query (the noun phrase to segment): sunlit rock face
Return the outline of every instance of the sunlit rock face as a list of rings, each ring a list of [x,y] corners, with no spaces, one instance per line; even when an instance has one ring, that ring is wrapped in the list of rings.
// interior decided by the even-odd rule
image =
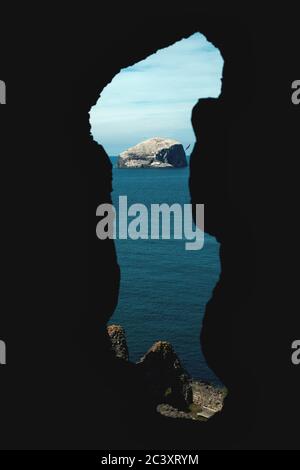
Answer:
[[[123,359],[127,361],[129,357],[127,343],[126,339],[125,332],[122,326],[118,325],[111,325],[107,327],[107,331],[110,339],[111,345],[112,350],[117,358]]]
[[[181,143],[176,140],[158,137],[154,137],[140,143],[128,149],[120,154],[118,159],[117,166],[119,168],[181,168],[187,166],[187,161],[184,149]]]

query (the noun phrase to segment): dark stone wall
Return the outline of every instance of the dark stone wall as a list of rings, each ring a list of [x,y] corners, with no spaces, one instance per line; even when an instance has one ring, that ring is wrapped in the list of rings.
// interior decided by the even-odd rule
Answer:
[[[288,259],[295,258],[295,248],[298,244],[295,229],[297,174],[295,109],[290,102],[290,84],[296,77],[296,19],[281,13],[271,18],[261,10],[250,12],[246,6],[233,13],[206,7],[140,11],[130,8],[112,10],[99,5],[91,10],[81,7],[57,11],[47,9],[32,26],[29,20],[1,32],[10,48],[3,55],[2,62],[8,87],[7,99],[10,106],[0,112],[6,126],[5,141],[8,145],[2,170],[12,178],[5,194],[12,207],[8,220],[13,255],[7,265],[13,281],[1,321],[1,338],[7,339],[9,365],[1,376],[2,401],[6,404],[2,414],[1,442],[2,448],[33,449],[234,449],[287,448],[296,440],[289,421],[290,413],[277,413],[281,402],[296,405],[299,385],[289,359],[289,347],[296,334],[297,288],[293,277],[287,283]],[[106,325],[117,303],[120,273],[113,241],[97,241],[95,209],[101,203],[110,201],[112,185],[111,166],[104,149],[91,139],[88,113],[103,88],[120,70],[197,31],[203,33],[222,53],[225,63],[221,98],[200,100],[194,107],[192,121],[197,138],[190,165],[191,201],[205,203],[206,230],[217,237],[221,245],[222,274],[206,310],[200,343],[208,363],[229,389],[224,410],[207,424],[174,420],[157,415],[134,364],[120,365],[110,354]],[[279,54],[278,35],[283,49],[286,54]],[[14,33],[17,28],[20,39],[16,43]],[[288,187],[284,192],[281,185],[288,181]],[[288,24],[288,29],[283,35],[282,28]]]
[[[229,152],[230,126],[247,114],[252,92],[254,69],[249,28],[243,20],[199,13],[195,16],[187,13],[185,18],[175,13],[170,21],[167,15],[162,14],[158,23],[150,16],[146,22],[135,23],[133,30],[128,23],[118,26],[118,36],[123,39],[107,49],[107,68],[95,60],[90,69],[86,69],[77,85],[83,101],[81,109],[75,102],[76,131],[72,135],[78,150],[78,142],[83,146],[81,152],[76,151],[77,165],[87,170],[89,185],[89,210],[93,210],[90,219],[90,243],[93,247],[90,256],[89,268],[91,273],[89,298],[90,306],[89,312],[84,312],[82,323],[89,349],[100,347],[99,322],[104,322],[112,315],[117,293],[118,267],[112,264],[114,253],[113,242],[100,243],[95,237],[95,208],[102,202],[110,199],[109,188],[111,170],[108,158],[103,148],[93,142],[91,136],[88,142],[88,111],[97,100],[102,89],[120,69],[135,63],[157,50],[198,31],[204,34],[222,53],[225,63],[222,84],[222,93],[219,99],[200,100],[194,107],[192,122],[198,140],[192,155],[190,178],[191,199],[193,203],[205,202],[205,224],[207,232],[217,237],[221,245],[222,276],[207,309],[201,336],[201,344],[208,363],[230,390],[222,417],[216,418],[206,426],[198,424],[197,432],[193,426],[184,439],[179,429],[188,425],[181,423],[165,422],[162,427],[158,423],[159,418],[154,415],[147,425],[143,417],[143,423],[135,426],[150,429],[156,429],[154,445],[175,445],[190,448],[197,447],[200,440],[204,446],[223,446],[228,439],[234,439],[246,432],[255,404],[255,392],[257,388],[250,365],[244,361],[239,348],[233,341],[235,316],[246,302],[254,282],[254,260],[250,226],[243,216],[243,207],[239,207],[230,192],[228,176],[230,169]],[[132,401],[131,386],[136,390],[141,388],[139,376],[133,369],[133,376],[128,391],[131,414],[136,406]],[[100,355],[91,350],[91,360],[100,356],[105,364],[105,337],[100,341],[103,349]],[[139,396],[146,397],[145,392],[138,392]],[[99,193],[100,181],[103,194]],[[153,35],[153,23],[155,23],[155,35]],[[146,405],[143,397],[141,406]],[[249,91],[245,97],[244,88]],[[158,427],[162,430],[160,438]]]

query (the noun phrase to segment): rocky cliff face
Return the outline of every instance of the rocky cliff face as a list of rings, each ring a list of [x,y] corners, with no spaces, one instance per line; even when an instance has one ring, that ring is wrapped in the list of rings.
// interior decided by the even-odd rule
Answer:
[[[157,404],[167,403],[178,409],[186,409],[193,401],[192,383],[189,375],[182,366],[178,357],[171,344],[165,341],[159,341],[155,343],[141,359],[138,364],[143,373],[149,389]]]
[[[119,325],[111,325],[107,327],[107,331],[110,338],[111,344],[111,348],[117,358],[128,360],[129,358],[127,343],[125,333],[125,331],[123,327]]]
[[[142,378],[146,384],[149,394],[156,405],[163,404],[168,404],[178,409],[186,410],[193,400],[192,382],[188,373],[182,366],[178,357],[171,344],[165,341],[157,341],[152,346],[136,365]],[[109,325],[107,329],[111,344],[111,348],[117,358],[128,361],[129,356],[125,332],[122,326],[118,325]]]
[[[175,140],[156,137],[142,142],[128,149],[120,154],[118,159],[117,166],[119,168],[179,168],[187,166],[187,159],[182,144]]]

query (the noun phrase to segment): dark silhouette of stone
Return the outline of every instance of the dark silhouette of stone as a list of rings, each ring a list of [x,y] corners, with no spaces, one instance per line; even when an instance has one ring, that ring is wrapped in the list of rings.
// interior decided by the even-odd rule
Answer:
[[[13,356],[13,365],[2,369],[0,444],[3,449],[65,450],[70,449],[206,449],[221,450],[297,449],[300,443],[297,428],[299,393],[299,373],[290,364],[289,346],[298,328],[298,277],[288,276],[292,259],[297,263],[298,231],[298,138],[298,108],[291,103],[289,89],[291,80],[297,79],[298,16],[287,9],[269,12],[244,4],[231,12],[228,4],[198,3],[195,7],[185,4],[173,9],[161,4],[159,10],[150,9],[146,17],[141,9],[111,5],[110,12],[102,2],[95,6],[87,5],[53,8],[37,21],[21,21],[17,47],[1,49],[1,79],[7,83],[14,106],[1,106],[1,151],[4,142],[8,146],[2,157],[2,171],[8,183],[5,199],[8,214],[15,214],[20,200],[29,207],[23,225],[36,230],[34,237],[28,235],[21,244],[19,235],[10,239],[15,268],[11,289],[4,289],[4,299],[11,308],[3,308],[1,315],[1,337],[6,341]],[[224,64],[221,95],[218,99],[198,101],[193,114],[193,124],[197,141],[190,164],[192,202],[205,203],[205,229],[219,239],[222,274],[206,309],[201,338],[201,345],[208,363],[229,390],[223,410],[206,423],[164,418],[149,407],[138,366],[127,361],[113,360],[106,325],[118,302],[120,273],[113,240],[98,241],[95,231],[97,205],[111,201],[112,182],[111,163],[102,146],[93,141],[90,131],[89,112],[106,86],[120,70],[197,31],[203,33],[222,53]],[[3,45],[10,37],[11,22],[4,21],[0,33]],[[280,250],[275,232],[281,216],[283,229]],[[285,54],[279,54],[275,39],[283,27],[280,45]],[[278,402],[287,404],[285,413],[278,413]],[[8,220],[20,225],[20,212]],[[12,124],[16,115],[22,124],[16,130]],[[282,182],[288,182],[287,192],[282,189]],[[13,261],[8,256],[7,273]],[[260,267],[256,275],[253,268],[255,263]],[[24,367],[24,350],[28,358]],[[49,223],[48,212],[54,219]]]
[[[119,358],[123,359],[127,361],[129,358],[127,343],[125,333],[125,331],[123,327],[119,325],[111,325],[107,327],[107,331],[111,342],[111,346],[113,351],[114,352],[116,357]]]
[[[125,401],[119,422],[132,422],[131,431],[126,436],[126,448],[131,449],[130,445],[140,445],[144,448],[200,448],[221,448],[230,446],[246,432],[252,419],[257,389],[253,375],[253,360],[252,353],[256,343],[248,340],[246,349],[244,343],[248,334],[247,321],[243,321],[243,328],[235,330],[235,324],[244,313],[246,319],[253,318],[253,310],[248,314],[247,297],[253,283],[253,269],[254,261],[251,231],[243,215],[250,203],[241,198],[229,197],[233,179],[240,178],[239,170],[234,171],[237,148],[241,159],[241,144],[237,145],[237,135],[234,123],[241,123],[243,118],[257,119],[257,114],[249,114],[248,105],[252,97],[254,67],[249,32],[240,20],[198,12],[194,15],[179,16],[156,29],[154,36],[152,26],[145,24],[139,26],[135,23],[131,34],[121,34],[122,26],[119,22],[119,40],[109,50],[109,57],[101,65],[95,58],[95,50],[91,50],[89,58],[85,55],[87,67],[77,79],[73,89],[77,102],[73,98],[69,119],[70,134],[73,140],[75,166],[79,186],[87,190],[81,192],[81,229],[89,247],[88,284],[85,289],[88,294],[88,313],[83,309],[79,339],[84,342],[91,364],[97,357],[101,364],[101,372],[105,368],[111,384],[123,382],[120,396]],[[221,379],[229,392],[223,410],[202,428],[200,423],[189,422],[188,429],[183,423],[189,420],[182,420],[175,428],[174,421],[169,424],[148,407],[144,392],[142,369],[139,364],[129,367],[132,363],[123,361],[129,368],[116,371],[108,353],[111,347],[105,326],[99,339],[99,321],[104,326],[114,312],[118,299],[120,280],[120,272],[113,239],[98,241],[94,231],[98,220],[95,215],[97,205],[111,202],[112,180],[112,165],[103,147],[94,141],[90,133],[89,110],[97,101],[102,91],[121,69],[140,61],[156,51],[192,34],[198,30],[221,51],[224,61],[221,96],[217,99],[200,100],[195,105],[192,121],[196,139],[190,162],[190,189],[192,203],[205,203],[205,230],[216,237],[220,243],[221,276],[206,309],[201,338],[201,346],[208,364]],[[120,433],[115,440],[124,445],[124,433]],[[252,165],[254,158],[252,154],[247,156]],[[243,134],[244,139],[249,138],[249,130]],[[232,171],[230,182],[228,175],[229,165]],[[247,349],[249,355],[239,354]]]
[[[153,344],[153,345],[137,364],[142,371],[151,395],[157,404],[167,403],[178,409],[186,409],[193,401],[193,396],[191,380],[189,374],[182,366],[178,357],[170,343],[165,341],[159,341]]]

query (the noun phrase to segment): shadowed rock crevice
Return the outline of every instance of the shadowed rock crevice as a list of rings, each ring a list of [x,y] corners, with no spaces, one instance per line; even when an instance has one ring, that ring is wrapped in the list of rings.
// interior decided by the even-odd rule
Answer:
[[[182,366],[180,361],[171,344],[166,341],[157,341],[151,347],[136,364],[138,372],[143,381],[154,406],[164,403],[170,404],[178,409],[186,409],[193,401],[193,394],[192,390],[191,379],[188,373]],[[109,325],[107,329],[110,340],[112,352],[117,359],[128,361],[129,356],[125,332],[124,328],[119,325]]]
[[[154,344],[140,360],[137,365],[142,372],[148,388],[156,403],[156,404],[167,403],[178,409],[186,409],[193,401],[193,395],[190,376],[182,366],[180,361],[171,344],[165,341],[159,341]]]

